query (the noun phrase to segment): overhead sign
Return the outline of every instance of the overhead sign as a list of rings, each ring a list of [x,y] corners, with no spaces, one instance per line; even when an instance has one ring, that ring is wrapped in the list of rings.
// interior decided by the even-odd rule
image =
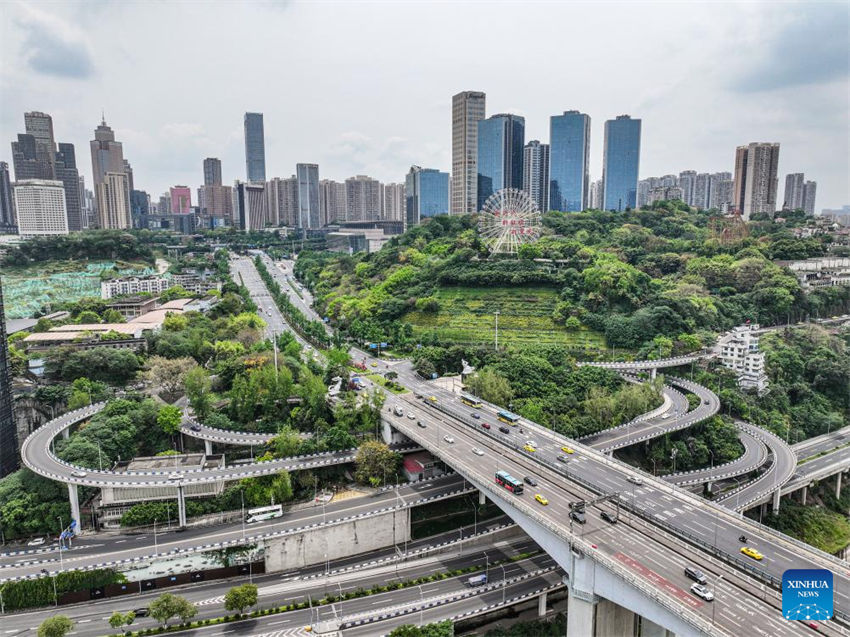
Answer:
[[[783,572],[782,585],[782,615],[787,620],[830,620],[833,616],[834,607],[833,594],[833,573],[825,569],[790,569]]]

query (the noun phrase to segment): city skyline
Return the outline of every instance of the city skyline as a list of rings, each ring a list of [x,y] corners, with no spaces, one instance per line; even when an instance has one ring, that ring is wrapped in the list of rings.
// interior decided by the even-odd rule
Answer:
[[[640,178],[689,169],[710,173],[733,170],[734,148],[760,139],[782,144],[779,174],[803,172],[818,181],[818,209],[840,207],[850,199],[846,176],[850,171],[846,138],[837,134],[848,127],[847,14],[836,5],[820,5],[804,14],[801,7],[754,5],[718,15],[707,5],[627,7],[624,11],[659,16],[678,25],[670,35],[663,21],[646,20],[647,37],[657,29],[670,39],[662,49],[677,47],[677,60],[696,60],[699,65],[679,64],[700,81],[681,92],[686,77],[664,70],[665,80],[640,89],[626,75],[666,63],[662,51],[643,53],[640,60],[622,59],[627,41],[609,43],[610,53],[567,71],[568,81],[554,83],[530,97],[498,80],[506,71],[499,47],[487,43],[480,52],[482,58],[467,68],[446,73],[440,63],[416,58],[427,81],[414,87],[412,77],[399,80],[412,91],[403,101],[386,98],[393,82],[354,92],[345,71],[373,54],[342,31],[349,8],[330,16],[319,8],[295,4],[278,9],[254,5],[222,22],[235,29],[281,30],[294,37],[274,40],[282,49],[262,57],[252,69],[244,62],[257,51],[252,42],[242,48],[202,52],[246,76],[242,91],[226,91],[201,107],[195,99],[170,100],[162,107],[131,100],[128,82],[173,82],[155,69],[161,52],[145,47],[145,59],[132,52],[132,35],[125,52],[139,68],[130,75],[97,53],[111,44],[96,42],[85,32],[85,20],[95,16],[109,23],[132,15],[144,26],[152,22],[133,7],[37,5],[8,7],[2,19],[21,23],[3,46],[5,63],[0,78],[6,107],[0,115],[0,132],[7,143],[16,137],[22,112],[41,111],[52,114],[59,137],[83,148],[103,110],[134,165],[136,188],[155,194],[183,182],[195,187],[202,183],[196,166],[205,156],[222,158],[224,184],[245,178],[243,115],[252,109],[264,113],[267,178],[289,176],[297,162],[311,161],[320,164],[322,175],[339,180],[365,173],[385,183],[400,182],[411,165],[424,165],[451,172],[451,96],[466,89],[486,92],[489,113],[510,112],[526,117],[526,138],[549,143],[549,117],[574,108],[591,116],[590,180],[601,178],[603,122],[625,112],[643,121]],[[320,101],[290,100],[261,77],[301,42],[300,31],[319,20],[341,34],[340,55],[329,51],[327,61],[339,62],[341,73],[310,74],[307,81],[324,96]],[[224,6],[212,4],[202,12],[161,10],[171,20],[157,21],[156,30],[188,27],[224,30],[210,21]],[[434,32],[439,11],[429,18],[422,5],[385,7],[372,29],[403,15],[421,16],[423,33]],[[787,42],[805,42],[806,55],[788,65],[768,58],[759,51],[787,52]],[[598,25],[602,14],[588,7],[556,6],[554,12]],[[733,52],[729,24],[736,21],[760,27]],[[541,22],[541,38],[527,54],[540,59],[558,49],[547,42],[551,20]],[[214,64],[207,71],[179,76],[187,94],[211,81]],[[285,76],[299,80],[310,65],[294,52],[299,63],[285,67]],[[197,53],[181,45],[177,71],[190,68]],[[716,68],[705,46],[725,51],[724,68],[736,68],[734,73]],[[455,8],[459,19],[475,14],[469,5]],[[599,85],[599,73],[608,74],[617,88]],[[808,98],[803,105],[793,95],[805,84]],[[544,11],[534,5],[522,14],[530,20]],[[712,37],[694,37],[710,21]],[[461,44],[451,44],[445,55],[466,51]],[[27,34],[41,35],[35,50],[28,43]],[[396,62],[382,59],[386,78]],[[77,158],[88,184],[93,182],[86,166]],[[498,18],[495,28],[506,33],[507,23]],[[697,123],[706,111],[713,116],[705,125]],[[80,92],[80,99],[66,101],[69,91]],[[58,60],[57,51],[69,54]]]

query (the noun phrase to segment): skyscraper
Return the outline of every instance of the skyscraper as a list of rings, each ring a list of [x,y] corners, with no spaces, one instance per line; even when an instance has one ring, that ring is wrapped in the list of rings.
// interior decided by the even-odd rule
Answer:
[[[802,207],[806,214],[810,215],[814,215],[817,184],[815,181],[806,181],[803,186],[802,203]]]
[[[321,213],[319,203],[319,168],[317,164],[297,163],[296,168],[296,175],[298,183],[298,211],[297,226],[304,229],[317,229],[322,226]]]
[[[35,178],[46,179],[55,179],[55,159],[56,147],[54,135],[52,117],[46,113],[38,112],[27,112],[24,116],[26,133],[33,136],[35,140],[36,159],[41,166],[42,174]],[[16,180],[22,179],[16,173]]]
[[[386,220],[403,221],[406,217],[406,210],[405,187],[405,183],[390,183],[383,186],[383,194],[382,218]]]
[[[59,142],[58,151],[55,156],[55,178],[63,183],[65,194],[68,227],[69,231],[80,231],[86,227],[86,222],[83,217],[79,186],[79,175],[75,158],[75,150],[73,144]]]
[[[542,144],[537,140],[531,140],[524,148],[523,171],[523,188],[537,205],[538,209],[543,212],[549,210],[549,183],[550,161],[550,145]]]
[[[221,161],[217,158],[205,158],[203,161],[204,185],[208,186],[215,185],[222,185],[222,180]]]
[[[244,116],[244,131],[247,181],[252,182],[265,182],[266,178],[264,142],[264,130],[263,113],[246,112]]]
[[[15,213],[13,203],[13,196],[9,171],[9,165],[5,162],[0,162],[0,232],[11,232],[12,228],[16,225]]]
[[[488,197],[498,190],[505,188],[523,189],[523,179],[524,117],[512,114],[498,114],[478,122],[478,211],[482,208]]]
[[[715,209],[725,214],[729,211],[732,199],[732,187],[733,189],[732,174],[729,172],[719,172],[711,175],[710,186],[710,191],[708,205],[708,209]]]
[[[741,214],[744,220],[749,220],[752,214],[774,214],[776,210],[776,197],[778,186],[777,170],[780,147],[778,143],[754,143],[736,148],[736,155],[733,194],[733,208]]]
[[[406,176],[405,185],[405,223],[408,228],[419,224],[422,218],[431,217],[441,214],[447,214],[449,210],[449,174],[435,169],[425,169],[413,165]]]
[[[99,227],[103,229],[126,229],[131,227],[129,180],[124,163],[122,144],[116,141],[113,130],[103,121],[95,130],[95,139],[90,142],[93,170],[93,178],[98,216]]]
[[[706,173],[698,173],[695,178],[691,205],[701,210],[707,210],[709,205],[711,178],[710,174]]]
[[[588,207],[592,209],[602,209],[602,203],[603,199],[602,194],[603,193],[602,180],[598,179],[590,182]]]
[[[346,199],[346,221],[371,221],[380,219],[381,211],[381,198],[382,184],[377,180],[364,175],[359,175],[345,179]]]
[[[320,192],[319,199],[320,203],[321,219],[324,225],[335,223],[343,222],[347,220],[347,209],[346,184],[327,179],[320,180]]]
[[[641,119],[631,119],[629,115],[620,115],[615,120],[606,120],[603,156],[603,209],[621,211],[636,206],[641,134]]]
[[[549,209],[561,211],[580,211],[588,208],[590,124],[590,117],[575,110],[565,111],[562,115],[550,117],[550,180],[548,201]]]
[[[804,173],[794,173],[786,175],[784,196],[782,209],[795,210],[802,207],[803,199]]]
[[[15,182],[14,189],[15,205],[18,223],[18,233],[22,236],[35,236],[68,234],[69,229],[64,186],[61,181],[53,180],[23,180]]]
[[[478,174],[477,158],[478,154],[478,122],[485,118],[485,93],[476,91],[466,91],[454,95],[452,101],[452,159],[451,214],[462,214],[478,212],[478,196],[477,192]]]
[[[12,407],[12,393],[10,361],[5,323],[5,318],[2,287],[2,278],[0,278],[0,479],[19,468],[19,459],[17,439],[17,428]]]
[[[178,185],[170,188],[170,212],[173,214],[187,214],[191,212],[191,189],[186,186]]]
[[[267,214],[266,207],[265,183],[247,182],[236,181],[233,190],[233,196],[234,224],[241,230],[246,232],[263,229],[266,225]]]
[[[266,183],[266,196],[269,222],[275,226],[295,227],[298,214],[298,188],[297,179],[294,175],[289,178],[273,178]]]
[[[682,201],[690,206],[693,205],[693,196],[696,178],[697,174],[696,171],[690,170],[680,172],[679,177],[679,185],[682,189],[683,192]]]

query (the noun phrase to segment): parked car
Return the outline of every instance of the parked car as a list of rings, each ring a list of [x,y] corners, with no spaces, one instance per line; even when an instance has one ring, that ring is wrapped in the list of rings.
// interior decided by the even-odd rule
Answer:
[[[143,608],[139,608],[132,611],[137,618],[140,617],[147,617],[149,614],[149,609],[146,607],[141,607]]]

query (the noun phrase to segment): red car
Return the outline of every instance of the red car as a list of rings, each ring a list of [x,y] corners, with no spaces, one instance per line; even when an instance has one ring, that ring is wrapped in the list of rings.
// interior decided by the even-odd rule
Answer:
[[[481,423],[482,428],[487,429],[487,430],[491,429],[491,425],[487,423]]]

